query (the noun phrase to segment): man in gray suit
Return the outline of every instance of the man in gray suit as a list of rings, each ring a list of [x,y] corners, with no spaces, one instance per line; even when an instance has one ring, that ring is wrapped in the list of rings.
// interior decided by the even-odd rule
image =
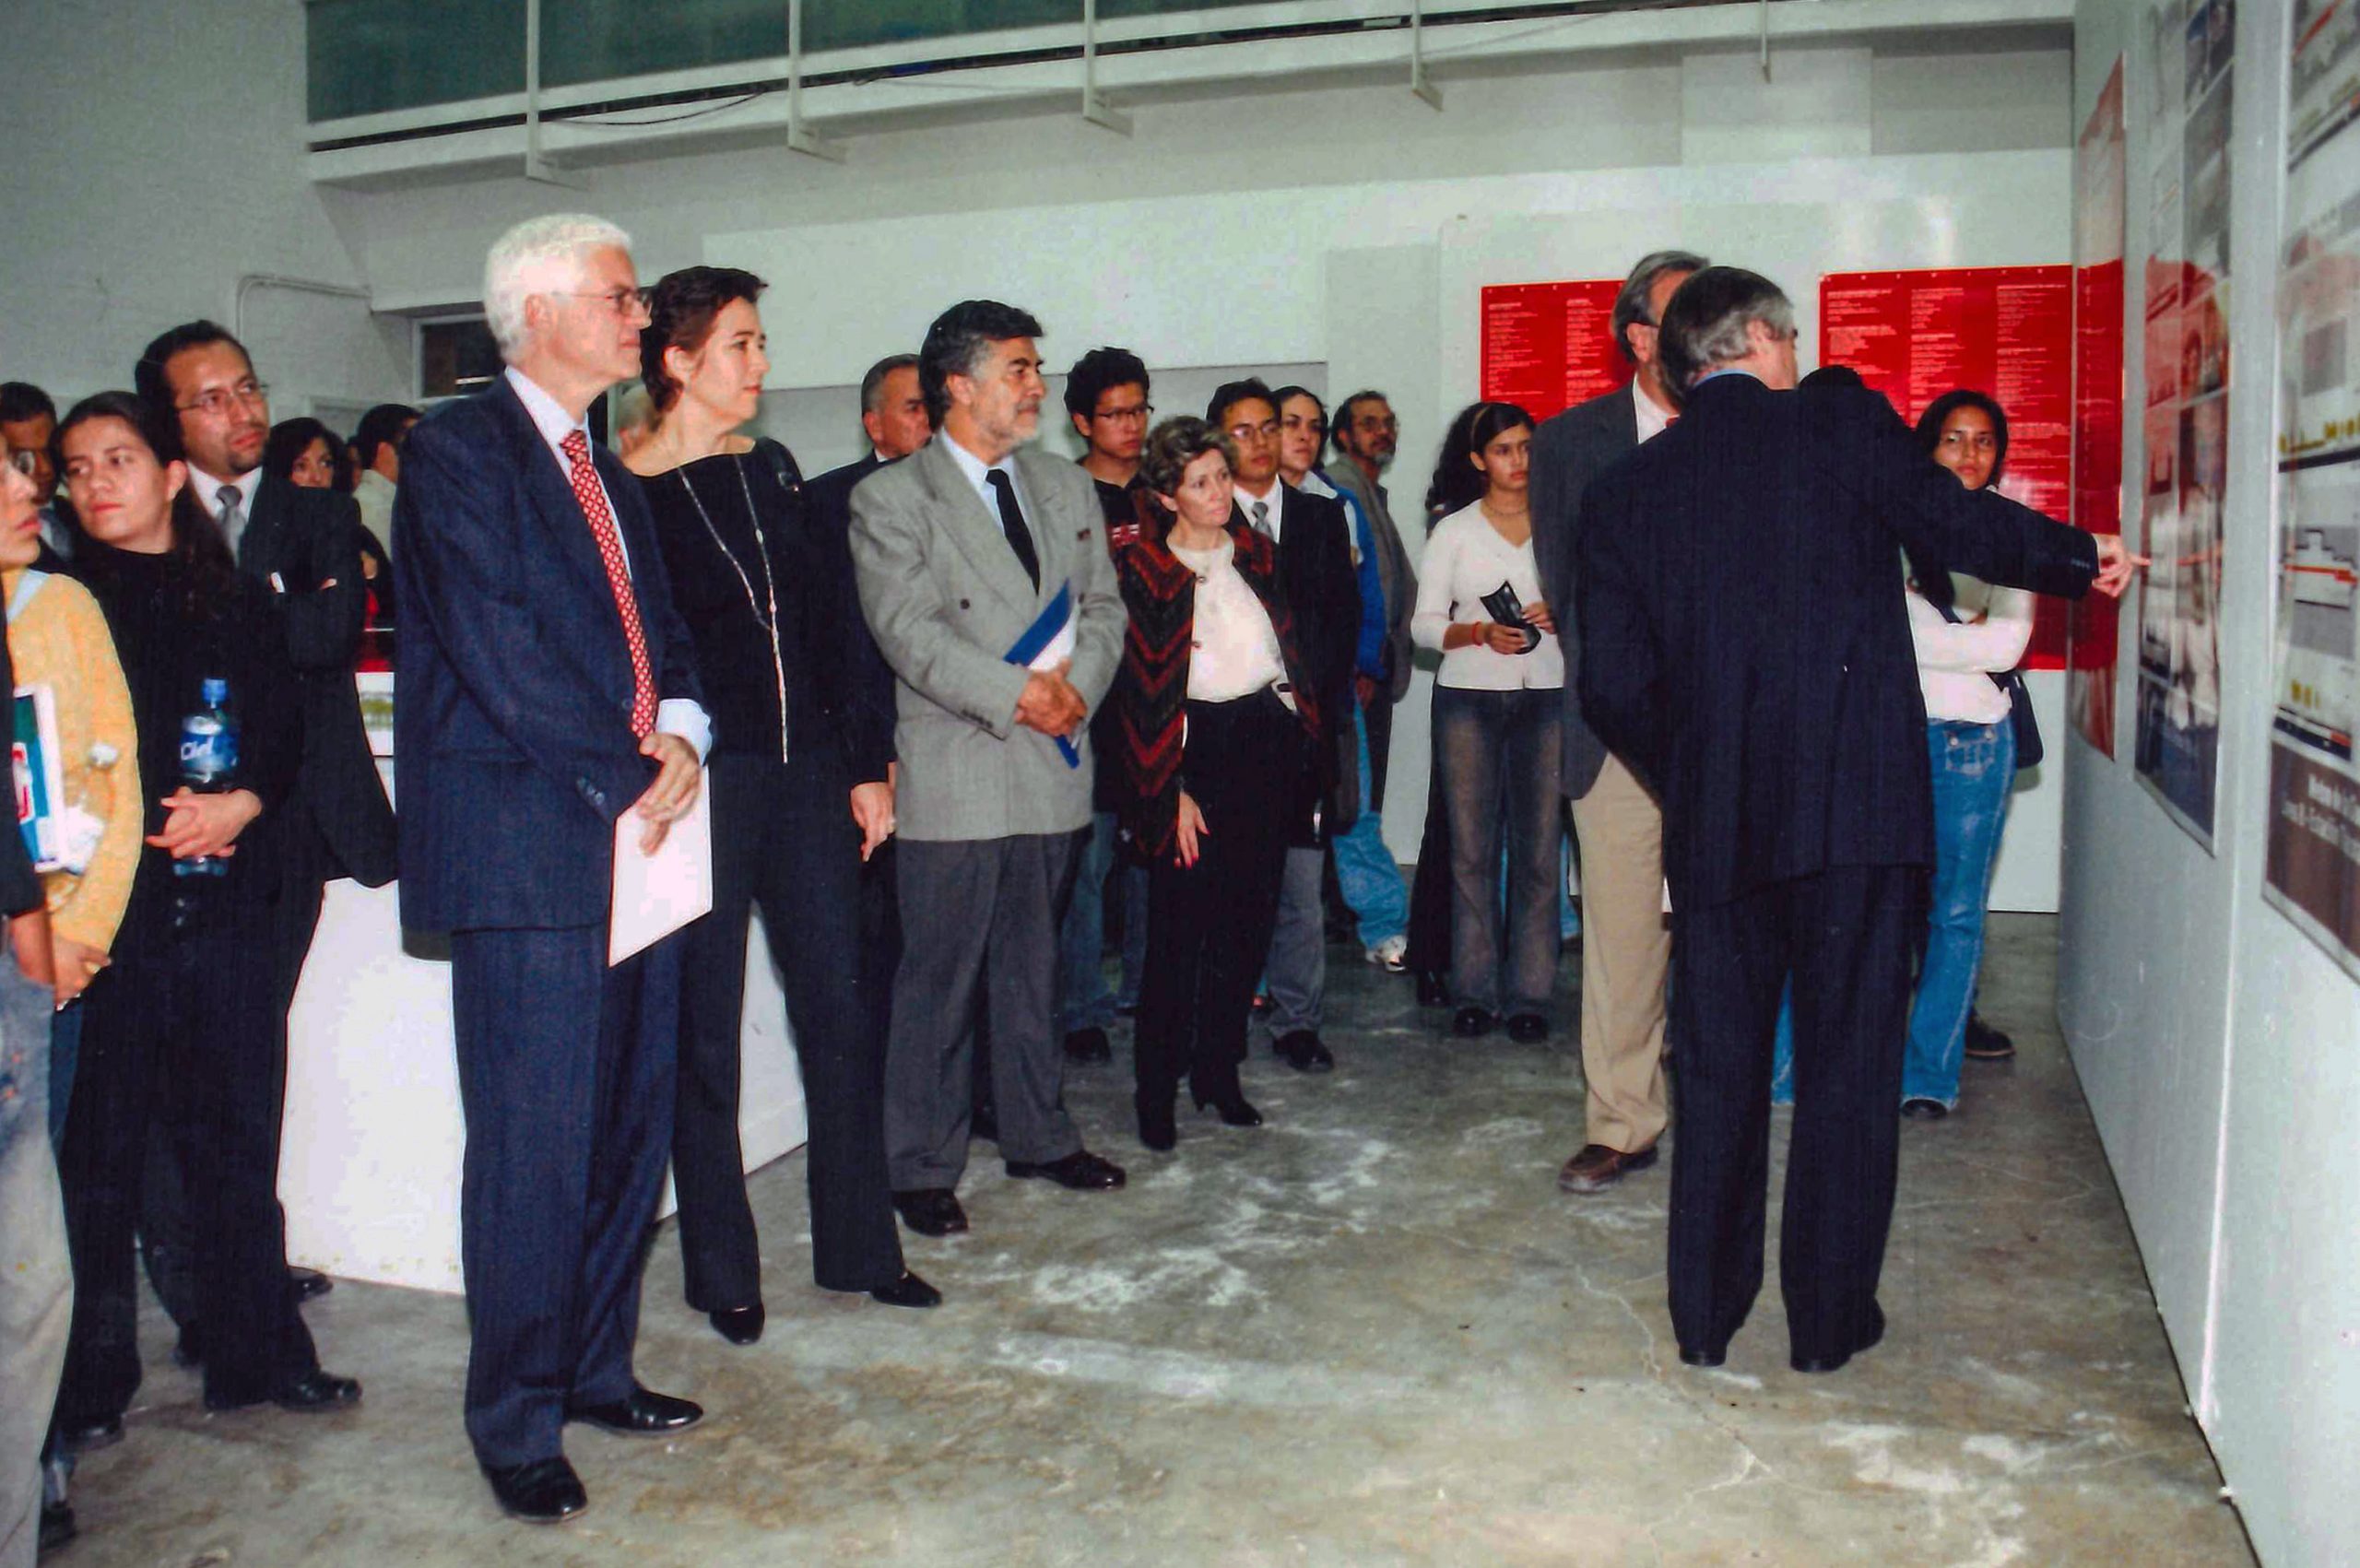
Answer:
[[[1584,493],[1594,478],[1675,417],[1656,349],[1661,310],[1682,281],[1708,264],[1701,255],[1667,249],[1641,258],[1620,290],[1610,320],[1618,343],[1634,371],[1631,384],[1564,411],[1540,425],[1531,445],[1532,540],[1547,600],[1556,614],[1566,666],[1561,778],[1572,804],[1581,869],[1584,913],[1581,1044],[1587,1091],[1586,1143],[1560,1170],[1560,1188],[1574,1193],[1598,1192],[1657,1161],[1656,1144],[1669,1118],[1662,1066],[1670,937],[1662,914],[1662,823],[1659,807],[1624,763],[1611,754],[1584,721],[1578,693],[1580,641],[1575,621],[1575,531]]]
[[[1124,1171],[1086,1149],[1061,1100],[1063,1062],[1055,1011],[1059,924],[1092,808],[1087,718],[1112,683],[1127,619],[1104,539],[1103,513],[1088,475],[1070,464],[1031,449],[1045,392],[1031,314],[994,301],[954,305],[930,326],[919,357],[919,383],[938,438],[910,457],[870,475],[853,491],[851,541],[863,611],[897,686],[898,890],[904,930],[888,1038],[885,1135],[896,1207],[913,1231],[938,1237],[968,1228],[954,1190],[966,1163],[973,1067],[970,1020],[985,966],[1000,1150],[1009,1177],[1042,1177],[1081,1191],[1122,1186]],[[1009,656],[1050,619],[1061,596],[1068,602],[1064,634],[1029,661]]]

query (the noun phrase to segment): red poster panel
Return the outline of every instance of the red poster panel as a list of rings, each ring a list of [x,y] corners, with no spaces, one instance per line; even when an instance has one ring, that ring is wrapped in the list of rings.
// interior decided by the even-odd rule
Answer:
[[[2010,442],[2001,489],[2012,498],[2062,519],[2071,507],[2072,268],[2059,265],[1832,274],[1822,277],[1820,363],[1849,365],[1912,422],[1932,399],[1959,387],[1986,391],[2009,415]],[[2042,599],[2024,665],[2028,668],[2062,668],[2066,640],[2063,603]]]
[[[1613,340],[1610,319],[1621,279],[1602,279],[1488,286],[1481,289],[1481,398],[1517,404],[1540,419],[1625,384],[1632,370]]]
[[[2072,522],[2094,534],[2118,534],[2121,530],[2123,426],[2126,399],[2124,332],[2126,156],[2122,61],[2118,57],[2076,145]],[[2068,716],[2089,743],[2109,758],[2115,755],[2118,601],[2094,593],[2073,604],[2068,613]]]

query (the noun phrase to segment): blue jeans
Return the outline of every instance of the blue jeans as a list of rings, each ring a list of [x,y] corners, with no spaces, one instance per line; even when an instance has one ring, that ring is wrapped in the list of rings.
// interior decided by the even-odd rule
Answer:
[[[71,1316],[72,1279],[58,1176],[48,1128],[52,992],[22,976],[4,940],[7,921],[0,918],[0,1564],[32,1563],[43,1482],[40,1457],[64,1362]]]
[[[1086,1028],[1106,1029],[1113,1021],[1116,1006],[1136,1007],[1145,954],[1146,930],[1146,873],[1144,867],[1124,865],[1120,869],[1126,919],[1120,997],[1109,993],[1103,968],[1105,934],[1104,898],[1109,873],[1116,868],[1117,818],[1113,812],[1095,813],[1080,857],[1080,864],[1060,930],[1058,978],[1059,1028],[1067,1035]]]
[[[1936,845],[1929,922],[1905,1053],[1902,1099],[1931,1099],[1949,1108],[1957,1102],[1965,1026],[1976,987],[1989,888],[2015,772],[2013,727],[2004,720],[1989,725],[1936,721],[1928,726]],[[1777,1029],[1772,1092],[1774,1104],[1793,1102],[1791,998],[1782,1004]]]
[[[1562,802],[1558,787],[1561,712],[1557,692],[1534,689],[1491,690],[1438,685],[1434,695],[1434,732],[1452,849],[1452,991],[1459,1005],[1508,1015],[1544,1013],[1552,987],[1560,944]],[[1504,910],[1499,892],[1503,848],[1509,863]]]
[[[1383,839],[1381,815],[1375,802],[1365,720],[1355,704],[1353,717],[1356,731],[1359,787],[1363,808],[1351,829],[1332,840],[1339,886],[1346,904],[1356,915],[1363,948],[1373,950],[1386,940],[1406,934],[1410,897],[1398,865]]]
[[[2013,731],[2005,719],[1992,725],[1933,722],[1928,728],[1936,845],[1929,924],[1905,1057],[1902,1094],[1954,1106],[1957,1101],[1965,1027],[1975,994],[1983,948],[1986,908],[2015,771]]]

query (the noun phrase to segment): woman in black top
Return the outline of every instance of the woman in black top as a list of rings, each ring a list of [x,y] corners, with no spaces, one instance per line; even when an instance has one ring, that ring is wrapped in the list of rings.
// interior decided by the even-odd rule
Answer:
[[[714,855],[714,912],[686,933],[674,1155],[687,1299],[735,1344],[759,1338],[764,1320],[755,1227],[745,1189],[738,1129],[741,1021],[749,909],[758,904],[784,989],[806,1095],[810,1212],[816,1282],[900,1306],[933,1306],[940,1294],[903,1267],[882,1147],[882,1040],[862,998],[857,945],[858,866],[891,832],[891,715],[869,711],[848,666],[845,617],[858,615],[847,549],[806,507],[795,462],[783,445],[733,433],[755,415],[767,362],[756,301],[765,284],[742,270],[697,266],[666,276],[651,292],[651,324],[642,335],[643,379],[658,412],[658,425],[625,461],[643,480],[679,611],[690,627],[714,734],[709,773]]]
[[[358,1401],[359,1383],[323,1373],[289,1286],[277,1186],[281,1086],[272,1067],[277,1009],[271,918],[279,883],[277,816],[301,756],[301,701],[269,591],[235,572],[226,541],[195,504],[171,423],[127,393],[108,393],[77,404],[52,437],[76,526],[74,566],[103,610],[130,690],[148,806],[148,837],[111,965],[89,986],[76,1086],[59,1156],[77,1284],[68,1360],[57,1410],[60,1436],[76,1447],[112,1442],[140,1378],[133,1250],[152,1108],[178,1148],[192,1208],[197,1320],[205,1325],[204,1402],[217,1411],[270,1401],[295,1410],[324,1410]],[[211,793],[191,792],[183,762],[211,709],[235,724],[234,766]],[[226,682],[226,698],[208,703],[205,687]]]

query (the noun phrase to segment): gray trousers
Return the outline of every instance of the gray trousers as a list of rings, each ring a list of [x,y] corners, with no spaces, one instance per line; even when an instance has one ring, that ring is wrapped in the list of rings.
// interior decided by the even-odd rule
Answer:
[[[1287,851],[1277,918],[1266,968],[1267,987],[1271,1001],[1268,1024],[1274,1039],[1302,1031],[1317,1031],[1323,1022],[1327,951],[1322,890],[1325,854],[1322,848],[1290,847]]]
[[[72,1279],[58,1176],[47,1124],[52,993],[21,974],[4,939],[7,921],[0,918],[0,1568],[30,1568],[35,1560],[42,1488],[40,1456],[63,1369],[72,1313]]]
[[[954,1188],[966,1165],[973,1056],[971,1020],[986,964],[993,1085],[1003,1160],[1038,1163],[1058,1160],[1081,1149],[1081,1139],[1062,1102],[1063,1057],[1056,1008],[1060,926],[1079,862],[1080,834],[1067,833],[969,841],[900,840],[896,849],[903,946],[894,982],[886,1067],[885,1134],[890,1179],[893,1189]]]

